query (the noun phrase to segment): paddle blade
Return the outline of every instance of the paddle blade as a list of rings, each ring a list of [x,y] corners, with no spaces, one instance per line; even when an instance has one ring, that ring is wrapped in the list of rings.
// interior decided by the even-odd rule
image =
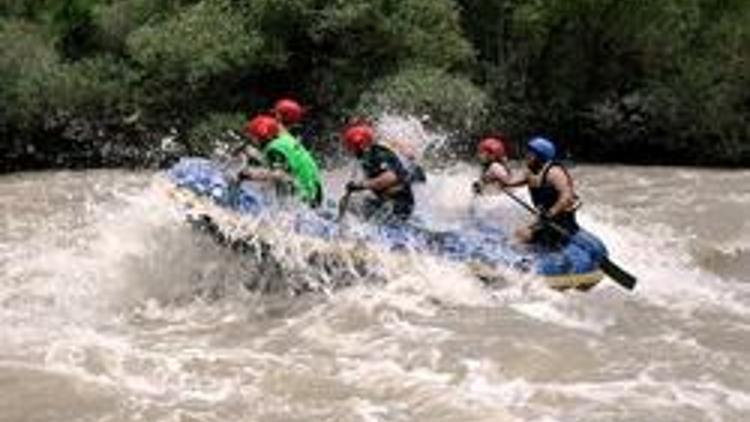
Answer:
[[[633,290],[637,282],[637,279],[614,263],[610,261],[607,257],[604,257],[600,263],[600,269],[608,276],[627,290]]]

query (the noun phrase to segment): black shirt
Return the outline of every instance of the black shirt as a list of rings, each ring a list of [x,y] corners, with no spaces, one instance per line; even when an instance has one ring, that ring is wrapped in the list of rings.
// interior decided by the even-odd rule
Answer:
[[[392,171],[396,176],[400,184],[399,187],[390,188],[382,192],[374,191],[381,204],[388,202],[393,202],[393,213],[400,218],[404,219],[408,218],[413,209],[414,203],[410,174],[403,165],[399,157],[389,149],[380,145],[376,144],[362,154],[359,158],[361,165],[366,177],[369,179],[377,177],[387,171]]]
[[[400,158],[393,152],[387,148],[376,144],[364,152],[360,160],[363,170],[367,178],[373,178],[377,177],[386,171],[390,171],[394,172],[401,183],[408,186],[409,174],[401,162]]]

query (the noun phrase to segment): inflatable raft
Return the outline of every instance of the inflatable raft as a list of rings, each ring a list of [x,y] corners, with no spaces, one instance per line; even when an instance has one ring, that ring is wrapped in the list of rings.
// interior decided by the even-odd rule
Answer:
[[[608,254],[606,248],[598,238],[583,230],[575,234],[565,246],[557,250],[520,250],[512,245],[507,235],[501,229],[475,224],[459,231],[439,232],[408,224],[378,226],[366,224],[368,230],[358,230],[356,234],[345,231],[335,220],[335,206],[314,212],[305,208],[293,212],[291,228],[297,236],[315,245],[304,249],[316,251],[313,257],[308,257],[308,262],[326,267],[334,279],[338,274],[330,268],[364,268],[369,250],[376,249],[396,252],[400,256],[404,250],[431,255],[469,265],[480,279],[490,282],[505,269],[510,268],[540,276],[552,288],[560,290],[572,289],[587,290],[599,283],[605,275],[599,269],[599,261]],[[185,210],[191,222],[214,235],[224,243],[243,250],[252,250],[254,254],[264,253],[273,248],[272,241],[263,233],[273,228],[261,225],[244,224],[245,230],[236,229],[245,223],[277,209],[276,205],[250,183],[233,183],[218,164],[203,158],[184,158],[166,172],[168,192]],[[347,255],[347,265],[330,257]]]

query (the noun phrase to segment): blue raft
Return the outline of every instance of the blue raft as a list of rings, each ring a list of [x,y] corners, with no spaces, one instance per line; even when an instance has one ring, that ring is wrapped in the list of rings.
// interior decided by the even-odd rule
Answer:
[[[597,237],[582,229],[575,234],[563,248],[555,250],[520,250],[512,246],[506,233],[496,227],[474,224],[459,231],[438,232],[407,224],[371,226],[358,236],[366,242],[374,242],[389,250],[406,250],[430,254],[454,261],[472,264],[476,268],[480,268],[479,277],[491,282],[493,270],[508,267],[542,276],[550,287],[562,290],[572,288],[587,290],[600,282],[604,275],[599,269],[600,260],[607,255],[606,247]],[[201,158],[184,158],[166,172],[175,190],[186,191],[199,198],[207,198],[220,207],[242,215],[259,216],[264,212],[273,209],[274,204],[248,183],[237,184],[230,181],[217,163]],[[315,212],[305,209],[294,214],[294,230],[299,234],[331,241],[341,240],[341,226],[334,221],[335,210],[329,208]]]

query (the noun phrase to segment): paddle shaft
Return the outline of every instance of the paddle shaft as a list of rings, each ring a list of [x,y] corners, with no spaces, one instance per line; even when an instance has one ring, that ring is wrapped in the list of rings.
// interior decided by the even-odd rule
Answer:
[[[342,221],[345,215],[348,210],[349,203],[351,195],[354,191],[347,188],[345,192],[340,199],[338,205],[338,213],[336,221],[338,224]],[[350,181],[354,178],[356,171],[356,167],[352,167],[349,176]]]
[[[632,290],[635,286],[638,280],[633,276],[614,263],[609,260],[607,256],[603,256],[599,264],[602,271],[625,289]],[[531,213],[539,217],[542,217],[541,212],[505,188],[501,188],[503,192],[521,206]],[[573,237],[568,230],[553,221],[543,218],[541,223],[547,225],[562,235],[567,238]]]
[[[338,205],[338,213],[336,221],[341,222],[346,213],[348,208],[349,202],[352,192],[351,190],[347,190],[345,194],[340,198]]]

